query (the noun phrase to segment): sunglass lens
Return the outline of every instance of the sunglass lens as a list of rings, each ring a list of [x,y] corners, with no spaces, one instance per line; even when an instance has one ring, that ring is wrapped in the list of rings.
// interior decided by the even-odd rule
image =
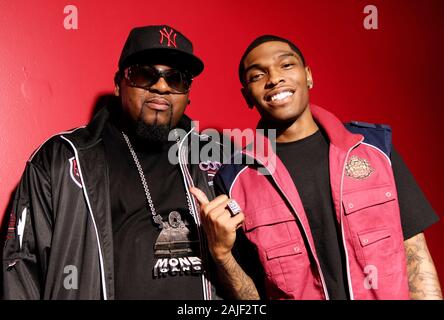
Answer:
[[[170,70],[165,74],[165,78],[169,86],[173,89],[179,92],[186,92],[189,88],[189,82],[186,76],[181,72],[177,70]]]
[[[149,90],[151,86],[157,83],[160,77],[164,78],[170,88],[171,88],[179,93],[185,93],[188,91],[191,84],[191,77],[180,71],[175,69],[171,69],[163,72],[158,71],[158,70],[151,66],[142,66],[136,65],[129,68],[126,74],[127,79],[129,80],[132,86],[140,87]]]
[[[150,87],[158,81],[159,77],[158,73],[154,69],[150,67],[145,67],[135,66],[130,69],[128,76],[129,74],[129,79],[135,86],[144,88],[148,88]]]

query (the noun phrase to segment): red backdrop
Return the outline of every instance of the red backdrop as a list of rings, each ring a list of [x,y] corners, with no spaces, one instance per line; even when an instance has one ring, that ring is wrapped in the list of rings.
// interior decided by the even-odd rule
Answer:
[[[162,1],[130,0],[123,2],[78,0],[73,2],[59,0],[35,1],[0,1],[0,218],[4,214],[11,195],[23,171],[27,158],[46,138],[62,130],[85,124],[89,119],[96,100],[101,94],[113,92],[113,77],[122,45],[131,27],[149,24],[170,24],[192,39],[197,54],[205,61],[206,69],[194,82],[188,114],[201,122],[201,127],[240,128],[253,127],[258,119],[257,113],[246,108],[240,93],[236,70],[239,58],[250,41],[259,34],[272,33],[293,39],[303,51],[314,75],[315,87],[312,91],[312,101],[332,111],[345,121],[356,120],[392,124],[394,143],[438,214],[444,209],[440,184],[444,179],[442,164],[443,155],[441,125],[443,100],[444,46],[442,41],[444,34],[444,1],[321,0],[311,1],[281,0],[269,1],[249,0],[237,1],[176,0]],[[438,223],[425,232],[440,275],[444,280],[444,255],[439,248],[444,239],[444,224]],[[371,4],[378,8],[378,30],[366,30],[363,25],[365,6]],[[64,27],[66,5],[75,5],[78,10],[78,29],[68,30]]]

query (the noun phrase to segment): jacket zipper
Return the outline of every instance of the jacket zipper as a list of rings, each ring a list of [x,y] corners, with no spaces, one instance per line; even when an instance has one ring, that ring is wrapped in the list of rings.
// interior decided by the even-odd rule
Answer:
[[[345,241],[344,230],[343,217],[344,219],[344,212],[342,203],[343,195],[343,188],[345,169],[347,161],[348,158],[351,151],[360,144],[361,144],[364,139],[361,139],[361,140],[349,149],[346,155],[346,157],[344,161],[341,179],[340,194],[340,211],[341,223],[340,221],[341,227],[341,236],[346,260],[346,264],[347,278],[350,300],[354,300],[354,296],[351,279],[351,275],[350,271],[348,255],[347,246]]]
[[[301,220],[296,210],[286,194],[285,193],[275,178],[261,161],[253,157],[253,159],[254,159],[264,167],[270,175],[277,186],[279,190],[284,196],[294,212],[298,220],[301,221]],[[320,276],[324,294],[326,300],[329,300],[329,295],[326,286],[324,277],[318,261],[316,261],[316,266]],[[305,236],[308,240],[308,236],[304,226],[301,222],[301,225]],[[313,249],[309,241],[308,242],[307,240],[310,250],[314,256]]]
[[[201,250],[202,258],[206,260],[207,252],[204,238],[202,235],[200,226],[201,226],[199,214],[197,210],[197,205],[194,198],[191,194],[189,188],[189,183],[186,182],[188,176],[191,185],[193,182],[191,178],[191,175],[187,167],[185,162],[182,158],[183,143],[187,138],[194,130],[193,127],[184,137],[180,143],[178,148],[179,164],[184,180],[184,184],[187,195],[191,202],[191,206],[194,211],[195,212],[191,212],[196,223]],[[204,273],[201,275],[202,281],[204,300],[211,300],[211,285]],[[209,272],[209,270],[206,271]]]
[[[74,151],[78,167],[80,179],[81,179],[83,192],[85,196],[87,203],[90,215],[92,219],[96,235],[98,247],[99,254],[100,268],[102,283],[103,296],[104,300],[108,300],[106,284],[105,280],[104,261],[97,227],[92,210],[89,198],[87,194],[83,177],[80,163],[77,150],[74,145],[70,140],[63,136],[60,137],[65,140],[70,144]]]

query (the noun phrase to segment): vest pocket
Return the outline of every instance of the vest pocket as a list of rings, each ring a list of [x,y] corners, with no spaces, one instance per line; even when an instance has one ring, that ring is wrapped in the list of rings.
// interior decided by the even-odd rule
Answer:
[[[375,243],[379,241],[381,241],[390,237],[391,233],[389,229],[387,228],[381,228],[381,229],[370,231],[358,233],[358,237],[361,245],[362,247],[366,247]]]
[[[265,272],[268,280],[284,292],[292,292],[298,289],[302,284],[304,278],[306,281],[306,273],[309,268],[309,261],[303,245],[300,240],[293,240],[265,249],[265,256],[266,260],[264,264]]]
[[[299,241],[297,240],[295,241],[291,241],[288,243],[280,244],[277,246],[270,248],[266,249],[266,255],[268,260],[270,260],[276,258],[302,254],[302,249]]]
[[[245,220],[244,227],[247,232],[259,227],[273,225],[290,221],[294,221],[296,219],[292,213],[288,208],[284,202],[279,202],[268,207],[258,208],[252,210],[246,209],[245,212]]]
[[[368,270],[377,270],[377,274],[380,276],[386,276],[395,273],[400,266],[393,262],[398,252],[390,227],[383,226],[378,228],[361,231],[357,235],[361,252],[363,256],[363,260],[360,261],[361,267],[364,273]]]
[[[396,200],[396,192],[392,186],[383,186],[379,187],[351,192],[343,195],[343,203],[345,215],[349,215],[357,212],[361,210],[386,203],[392,201]]]
[[[343,205],[346,222],[346,230],[349,230],[355,253],[358,266],[365,275],[368,270],[377,270],[378,276],[384,276],[392,274],[398,270],[400,266],[398,262],[394,263],[403,248],[402,230],[400,228],[400,219],[395,186],[391,185],[379,185],[352,191],[343,195]]]
[[[294,215],[285,202],[281,201],[268,206],[258,207],[245,207],[245,222],[243,227],[247,238],[256,246],[260,259],[264,267],[266,278],[267,291],[273,296],[286,296],[286,293],[295,291],[299,287],[312,276],[306,273],[311,270],[309,261],[303,239]]]

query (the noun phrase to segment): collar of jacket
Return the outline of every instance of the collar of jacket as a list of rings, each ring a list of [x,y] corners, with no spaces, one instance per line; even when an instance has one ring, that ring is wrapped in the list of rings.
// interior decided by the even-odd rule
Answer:
[[[338,118],[330,112],[314,104],[310,104],[310,110],[316,122],[326,133],[331,144],[346,152],[362,141],[363,137],[362,135],[349,132]],[[241,152],[256,159],[264,165],[270,172],[274,172],[276,168],[276,163],[274,160],[274,151],[270,140],[265,136],[259,134],[255,137],[260,140],[250,145]]]

